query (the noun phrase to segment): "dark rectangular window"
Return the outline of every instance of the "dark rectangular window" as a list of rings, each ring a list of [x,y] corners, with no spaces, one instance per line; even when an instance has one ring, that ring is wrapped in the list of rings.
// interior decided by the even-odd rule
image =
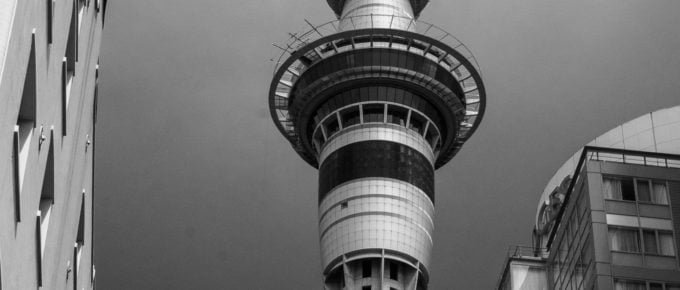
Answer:
[[[348,202],[344,201],[346,202],[342,202],[341,205],[341,209],[344,209],[348,207]]]
[[[440,138],[438,133],[433,123],[430,123],[427,129],[426,135],[425,137],[429,144],[434,148],[435,148]]]
[[[42,249],[41,240],[42,240],[41,233],[41,226],[40,228],[41,221],[41,217],[39,212],[36,218],[36,230],[35,235],[36,239],[35,243],[36,247],[36,260],[37,274],[38,286],[43,286],[42,283],[42,262],[41,247]]]
[[[372,264],[370,260],[366,261],[362,261],[362,277],[364,278],[371,277],[372,268]]]
[[[358,105],[353,107],[349,108],[342,111],[341,114],[342,124],[343,128],[358,124],[360,123],[360,114]]]
[[[54,8],[55,0],[45,0],[46,2],[47,27],[47,38],[48,44],[52,44],[53,40],[53,28]]]
[[[399,106],[389,105],[388,108],[388,114],[387,119],[388,123],[397,124],[397,125],[406,126],[406,121],[408,114],[408,109]]]
[[[416,111],[411,111],[411,114],[409,122],[409,129],[411,129],[417,132],[422,135],[423,135],[425,127],[426,122],[427,122],[425,118],[421,115],[420,114],[415,112]]]
[[[360,289],[365,290],[371,290],[372,288],[372,286],[362,286],[362,288]]]
[[[339,127],[338,119],[336,114],[333,114],[327,118],[324,123],[325,131],[328,138],[340,130],[340,125]]]
[[[70,86],[70,82],[72,78],[68,76],[67,61],[67,57],[64,57],[62,64],[61,90],[61,126],[62,136],[67,136],[67,111]]]
[[[383,122],[384,120],[384,105],[382,104],[366,104],[362,106],[363,108],[363,120],[365,123],[372,122]]]
[[[622,200],[632,201],[636,201],[635,195],[635,191],[634,184],[632,179],[622,179],[621,182],[621,188]]]
[[[649,284],[650,290],[663,290],[663,284],[659,283],[656,283],[652,282],[650,283]]]
[[[389,278],[393,280],[398,281],[399,264],[395,262],[390,262],[389,265]]]

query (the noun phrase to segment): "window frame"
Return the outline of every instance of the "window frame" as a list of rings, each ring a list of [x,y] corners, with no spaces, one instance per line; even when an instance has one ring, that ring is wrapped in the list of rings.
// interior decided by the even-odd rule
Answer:
[[[602,181],[604,185],[606,179],[623,181],[626,180],[630,180],[633,184],[635,200],[631,200],[623,199],[623,186],[621,194],[622,198],[620,199],[610,198],[606,197],[604,193],[604,189],[602,189],[602,196],[605,201],[610,201],[625,202],[643,204],[663,206],[670,206],[668,192],[668,180],[657,179],[651,178],[640,178],[636,177],[612,175],[602,174]],[[665,196],[666,203],[656,203],[653,201],[655,192],[654,191],[654,184],[659,184],[663,185],[666,189]],[[646,183],[648,188],[649,197],[650,201],[644,201],[640,199],[640,192],[638,188],[638,184],[643,182]]]

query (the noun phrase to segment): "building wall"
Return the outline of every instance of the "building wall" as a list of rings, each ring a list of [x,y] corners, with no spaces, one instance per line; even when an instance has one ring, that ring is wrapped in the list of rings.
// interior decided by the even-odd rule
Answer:
[[[35,289],[42,284],[42,289],[90,289],[94,287],[92,230],[94,126],[98,58],[105,2],[98,0],[0,0],[0,155],[4,161],[0,163],[0,281],[1,289]]]
[[[548,260],[549,270],[549,289],[590,289],[594,282],[594,275],[597,265],[594,259],[593,236],[593,228],[588,189],[589,184],[584,171],[578,178],[574,187],[569,203],[565,205],[565,211],[553,243],[552,243]]]
[[[678,263],[678,244],[676,238],[673,246],[675,254],[671,256],[645,253],[642,232],[638,230],[640,247],[639,253],[613,250],[609,230],[614,229],[640,229],[650,231],[672,233],[677,239],[678,233],[679,216],[671,214],[671,208],[680,203],[680,169],[658,167],[600,161],[589,161],[587,166],[593,225],[593,240],[595,248],[595,257],[597,264],[597,289],[615,289],[616,280],[641,281],[648,283],[654,283],[674,285],[680,285],[680,269]],[[642,182],[649,181],[666,183],[668,187],[669,205],[662,205],[639,201],[615,200],[605,198],[603,178],[633,178]]]

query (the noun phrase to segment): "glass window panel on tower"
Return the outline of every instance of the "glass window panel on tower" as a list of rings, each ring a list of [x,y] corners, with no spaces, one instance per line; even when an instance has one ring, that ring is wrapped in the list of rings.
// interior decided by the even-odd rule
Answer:
[[[381,124],[384,120],[384,104],[365,104],[361,107],[363,107],[363,119],[365,123],[374,122],[381,122]]]
[[[411,129],[417,132],[422,135],[424,132],[424,128],[427,121],[426,120],[423,116],[418,113],[412,110],[411,115],[409,122],[409,129]]]
[[[393,105],[389,105],[388,108],[388,112],[387,119],[388,123],[391,123],[403,126],[406,126],[406,121],[408,114],[408,109],[398,106]]]
[[[360,115],[359,108],[358,106],[354,106],[343,110],[340,114],[341,115],[342,123],[343,128],[358,124],[360,123]]]
[[[337,118],[338,117],[334,114],[325,119],[324,125],[326,132],[326,133],[329,138],[334,134],[340,130],[339,124]]]

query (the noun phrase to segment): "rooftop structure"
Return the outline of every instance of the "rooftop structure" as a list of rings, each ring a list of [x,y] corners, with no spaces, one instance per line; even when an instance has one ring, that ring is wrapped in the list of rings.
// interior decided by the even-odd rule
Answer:
[[[319,25],[311,25],[307,32],[292,34],[290,40],[280,48],[284,51],[277,63],[269,95],[270,111],[276,126],[305,161],[319,170],[319,226],[325,289],[427,289],[434,225],[434,170],[449,162],[479,125],[484,111],[485,93],[477,62],[465,46],[448,33],[433,25],[416,19],[428,1],[409,0],[328,0],[338,19]]]

